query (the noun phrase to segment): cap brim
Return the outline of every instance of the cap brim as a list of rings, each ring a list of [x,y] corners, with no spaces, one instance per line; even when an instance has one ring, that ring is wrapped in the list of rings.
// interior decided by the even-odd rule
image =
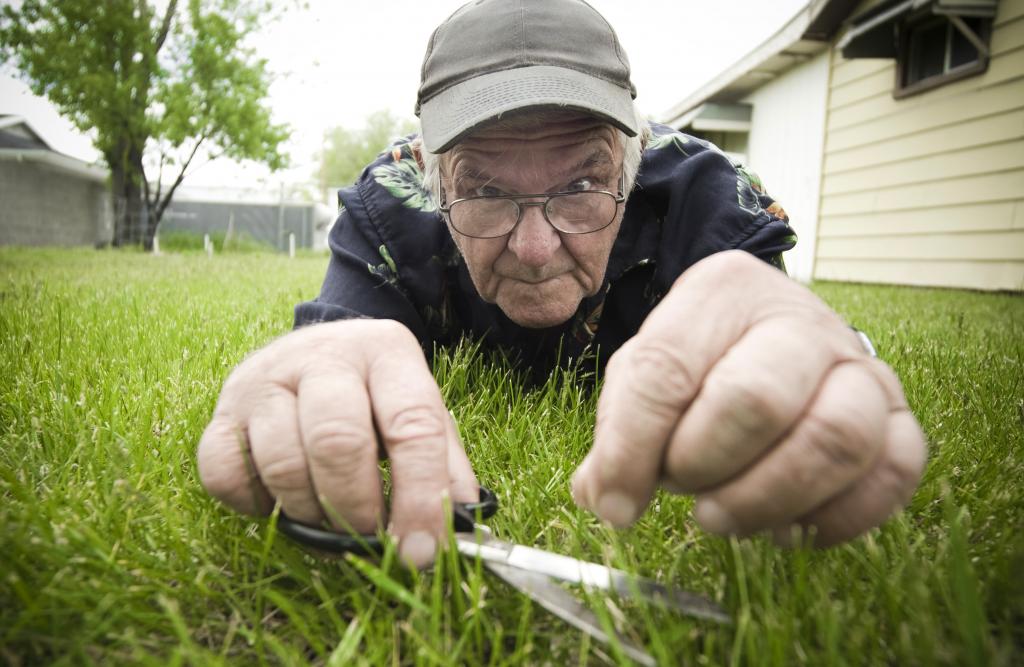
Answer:
[[[483,74],[453,86],[421,104],[420,109],[424,145],[431,153],[442,153],[480,126],[512,112],[533,108],[546,108],[578,110],[606,120],[630,136],[635,136],[638,132],[632,98],[630,91],[612,83],[575,70],[550,66],[531,66]]]

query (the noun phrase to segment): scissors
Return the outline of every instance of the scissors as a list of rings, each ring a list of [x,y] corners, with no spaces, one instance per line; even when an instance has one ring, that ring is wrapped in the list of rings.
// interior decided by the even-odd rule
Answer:
[[[488,570],[556,616],[601,642],[608,644],[614,639],[628,657],[643,665],[655,666],[653,657],[612,629],[606,630],[593,612],[555,582],[560,581],[580,585],[586,589],[609,591],[623,597],[642,599],[687,615],[721,623],[731,623],[731,619],[721,607],[705,597],[663,585],[653,580],[633,575],[621,570],[532,547],[503,541],[496,538],[488,527],[475,521],[477,515],[484,519],[492,517],[498,510],[498,497],[488,488],[481,486],[478,503],[452,503],[454,539],[459,553],[465,557],[479,559]],[[366,556],[383,553],[384,546],[377,536],[342,534],[299,523],[280,513],[276,527],[288,537],[308,547],[329,553],[349,553]]]

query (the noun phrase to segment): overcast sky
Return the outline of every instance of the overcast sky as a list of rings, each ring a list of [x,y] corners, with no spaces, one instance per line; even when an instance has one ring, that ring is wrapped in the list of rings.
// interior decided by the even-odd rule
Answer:
[[[412,119],[422,55],[432,29],[460,5],[464,0],[385,0],[367,1],[307,0],[252,37],[251,42],[274,75],[270,101],[276,120],[290,124],[294,134],[288,146],[294,166],[286,173],[268,176],[265,169],[220,161],[203,166],[189,181],[192,185],[271,185],[281,180],[308,181],[315,171],[314,157],[326,129],[336,125],[359,128],[368,115],[383,108]],[[790,19],[809,0],[591,0],[591,4],[611,22],[630,58],[639,108],[648,115],[657,116],[751,50]],[[0,82],[0,112],[28,115],[61,150],[85,158],[90,157],[89,142],[77,137],[41,101],[32,99],[23,85],[6,78]]]

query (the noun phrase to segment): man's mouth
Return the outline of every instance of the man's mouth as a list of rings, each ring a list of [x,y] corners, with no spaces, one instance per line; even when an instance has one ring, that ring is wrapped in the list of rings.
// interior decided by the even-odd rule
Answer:
[[[516,281],[531,285],[538,285],[548,281],[558,276],[551,276],[549,277],[535,278],[518,277],[516,278],[511,278]]]
[[[538,285],[559,277],[567,272],[561,271],[555,272],[547,271],[539,274],[523,273],[499,274],[502,278],[530,285]]]

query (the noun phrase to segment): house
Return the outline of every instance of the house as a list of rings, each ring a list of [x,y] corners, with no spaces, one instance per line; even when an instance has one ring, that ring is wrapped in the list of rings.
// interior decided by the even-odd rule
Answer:
[[[107,185],[108,170],[56,151],[25,117],[0,114],[0,245],[26,245],[103,246],[109,244],[113,235],[113,213]]]
[[[820,279],[1010,290],[1024,290],[1024,0],[811,0],[776,34],[658,118],[676,128],[709,139],[758,173],[769,190],[785,207],[801,240],[786,259],[791,273],[800,280]]]

